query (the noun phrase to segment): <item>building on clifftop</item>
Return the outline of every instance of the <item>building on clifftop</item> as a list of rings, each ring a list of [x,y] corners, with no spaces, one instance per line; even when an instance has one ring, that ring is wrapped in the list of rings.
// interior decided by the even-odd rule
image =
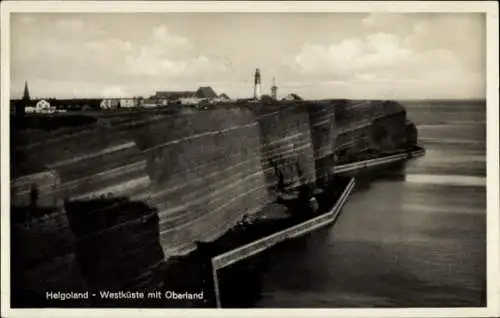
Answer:
[[[195,91],[158,91],[150,98],[160,102],[161,105],[176,104],[190,105],[197,104],[203,101],[207,102],[214,101],[219,97],[211,87],[207,86],[205,87],[200,87]]]
[[[209,87],[199,87],[195,94],[198,98],[209,99],[214,99],[218,97],[216,93],[212,88],[208,86]]]
[[[301,97],[296,94],[292,93],[288,95],[283,98],[284,101],[299,101],[304,100]]]
[[[231,100],[231,99],[227,94],[223,93],[219,95],[218,99],[222,102],[227,102]]]

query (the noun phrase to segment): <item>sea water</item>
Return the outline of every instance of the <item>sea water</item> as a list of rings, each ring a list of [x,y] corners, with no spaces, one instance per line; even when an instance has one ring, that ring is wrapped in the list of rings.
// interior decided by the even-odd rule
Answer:
[[[425,156],[408,161],[403,167],[392,172],[397,178],[379,178],[360,188],[351,196],[335,224],[274,249],[268,265],[261,274],[258,299],[248,306],[267,307],[326,307],[337,308],[360,307],[432,307],[485,306],[486,298],[486,112],[485,102],[467,101],[445,102],[402,102],[407,108],[409,117],[417,124],[420,139],[427,152]]]

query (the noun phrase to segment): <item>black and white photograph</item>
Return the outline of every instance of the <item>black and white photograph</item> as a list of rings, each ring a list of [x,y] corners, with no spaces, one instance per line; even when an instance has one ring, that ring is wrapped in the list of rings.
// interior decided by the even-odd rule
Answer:
[[[277,309],[293,314],[293,309],[328,309],[334,310],[367,309],[386,317],[396,314],[383,310],[402,309],[429,318],[422,308],[436,309],[434,317],[466,314],[469,318],[498,315],[498,260],[498,3],[494,1],[458,2],[425,7],[423,2],[402,2],[395,10],[381,2],[351,2],[352,9],[325,0],[315,7],[304,2],[234,2],[210,1],[170,5],[166,2],[50,2],[30,8],[27,1],[5,1],[2,6],[2,316],[29,309],[60,309],[71,314],[74,310],[109,309],[124,311],[166,309]]]

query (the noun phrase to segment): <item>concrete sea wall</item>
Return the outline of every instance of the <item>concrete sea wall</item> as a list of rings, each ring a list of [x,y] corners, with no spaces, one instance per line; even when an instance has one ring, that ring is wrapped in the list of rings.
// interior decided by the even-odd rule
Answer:
[[[196,241],[212,241],[233,227],[245,214],[254,214],[276,200],[277,191],[294,191],[299,185],[306,184],[316,187],[328,179],[338,158],[368,147],[391,149],[406,143],[406,113],[402,105],[392,102],[330,100],[313,102],[269,104],[230,105],[205,111],[184,111],[174,114],[160,112],[137,112],[96,115],[97,121],[78,127],[68,127],[55,130],[17,130],[12,151],[15,164],[11,186],[12,224],[13,233],[12,253],[20,265],[15,269],[17,282],[24,284],[25,289],[41,290],[55,287],[36,280],[42,275],[52,276],[31,268],[52,267],[65,283],[80,288],[120,288],[124,286],[154,286],[155,269],[172,255],[184,254],[194,249]],[[58,227],[48,226],[35,211],[46,207],[45,219],[55,218],[59,220]],[[57,233],[69,247],[64,249],[52,243],[50,235]],[[45,257],[31,258],[31,246]],[[63,256],[67,265],[58,267],[54,265]],[[48,247],[44,249],[35,247],[45,242]],[[22,229],[33,222],[30,232]],[[37,261],[44,266],[28,267]],[[21,213],[27,214],[22,218],[13,217]]]

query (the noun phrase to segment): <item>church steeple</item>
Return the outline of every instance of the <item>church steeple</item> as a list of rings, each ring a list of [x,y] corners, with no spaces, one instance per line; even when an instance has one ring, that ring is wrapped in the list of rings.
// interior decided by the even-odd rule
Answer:
[[[25,84],[23,96],[23,100],[26,101],[27,101],[31,100],[29,92],[28,85],[27,81],[26,80]]]

